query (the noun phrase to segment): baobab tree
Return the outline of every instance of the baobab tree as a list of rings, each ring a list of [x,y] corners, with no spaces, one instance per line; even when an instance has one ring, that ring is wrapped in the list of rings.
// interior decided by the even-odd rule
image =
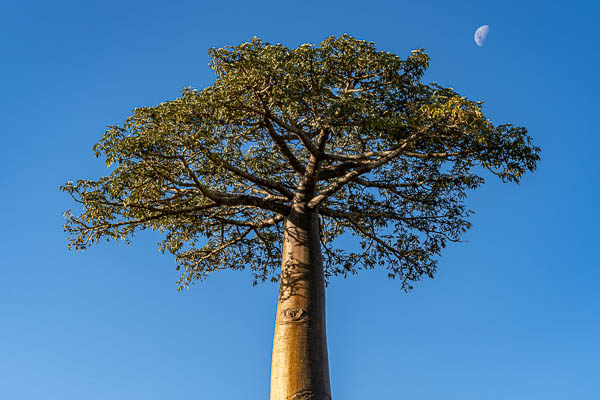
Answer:
[[[331,399],[325,325],[325,283],[331,276],[353,274],[362,269],[383,268],[407,290],[423,276],[433,278],[440,253],[447,243],[458,241],[469,226],[469,210],[464,203],[467,191],[482,185],[486,171],[507,182],[519,182],[525,172],[535,170],[539,149],[532,145],[526,129],[508,124],[496,126],[482,114],[482,102],[468,100],[449,88],[421,82],[430,59],[423,50],[413,51],[406,59],[376,49],[375,44],[345,36],[328,38],[317,46],[305,44],[294,49],[266,43],[257,38],[244,44],[210,50],[211,67],[217,75],[213,85],[203,90],[184,89],[179,98],[150,107],[136,108],[123,125],[110,126],[93,150],[114,170],[98,180],[82,180],[62,186],[82,206],[79,215],[66,211],[69,248],[84,249],[104,238],[130,241],[136,230],[151,228],[165,233],[158,247],[175,255],[181,289],[221,269],[251,269],[255,283],[268,280],[280,283],[274,340],[271,377],[271,399]],[[340,239],[344,233],[355,235],[360,246],[345,248]]]

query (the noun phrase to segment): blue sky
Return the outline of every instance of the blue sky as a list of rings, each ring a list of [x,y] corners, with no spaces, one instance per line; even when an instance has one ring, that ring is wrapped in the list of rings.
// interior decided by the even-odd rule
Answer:
[[[517,186],[490,180],[467,200],[476,213],[465,243],[450,246],[441,259],[437,278],[420,283],[407,295],[381,271],[369,271],[347,279],[334,279],[327,292],[328,332],[332,389],[334,399],[428,399],[463,400],[598,399],[600,309],[598,244],[600,178],[597,172],[599,38],[600,5],[592,1],[394,1],[212,2],[152,1],[54,2],[5,0],[0,7],[1,168],[0,293],[0,397],[13,400],[128,399],[268,399],[270,361],[277,286],[269,283],[252,288],[249,273],[223,272],[183,293],[177,292],[175,262],[156,250],[157,234],[138,234],[132,245],[107,243],[80,254],[67,251],[61,212],[74,206],[68,196],[57,189],[64,181],[101,176],[107,171],[102,161],[94,159],[91,148],[108,125],[122,122],[133,108],[173,99],[184,86],[206,87],[215,79],[208,66],[207,48],[245,42],[253,36],[292,47],[344,33],[375,42],[379,48],[404,56],[422,46],[432,58],[425,79],[450,86],[472,99],[485,100],[484,112],[496,123],[510,122],[527,127],[542,152],[538,170]],[[486,45],[479,49],[472,40],[475,29],[485,23],[491,27]]]

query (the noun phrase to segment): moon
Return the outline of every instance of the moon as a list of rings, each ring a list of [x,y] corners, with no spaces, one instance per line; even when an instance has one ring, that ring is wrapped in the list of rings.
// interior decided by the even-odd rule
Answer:
[[[485,42],[490,29],[488,25],[483,25],[478,28],[475,32],[474,36],[474,40],[479,47],[483,46]]]

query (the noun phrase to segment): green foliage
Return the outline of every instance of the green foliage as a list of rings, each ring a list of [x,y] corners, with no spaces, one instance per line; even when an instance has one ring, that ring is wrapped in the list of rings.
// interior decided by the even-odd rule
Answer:
[[[481,112],[482,103],[469,100],[448,88],[420,82],[430,59],[423,50],[416,50],[406,59],[376,49],[374,44],[345,35],[326,39],[317,46],[305,44],[295,49],[265,43],[256,38],[237,46],[210,50],[211,66],[217,77],[213,85],[203,90],[183,89],[180,98],[151,107],[137,108],[122,126],[111,126],[94,148],[96,157],[105,157],[107,165],[117,164],[111,174],[96,181],[82,180],[61,187],[84,207],[79,216],[66,212],[69,248],[83,249],[103,238],[129,241],[135,230],[150,228],[166,233],[158,248],[176,255],[182,287],[218,269],[251,267],[257,280],[278,279],[284,218],[298,202],[320,214],[326,276],[353,273],[362,268],[386,267],[390,277],[401,278],[404,289],[424,275],[433,277],[441,249],[450,241],[458,241],[470,225],[464,200],[467,191],[482,185],[484,168],[508,182],[518,182],[526,171],[534,171],[540,149],[533,146],[525,128],[492,124]],[[361,239],[361,252],[348,251],[335,245],[343,232],[350,232]]]

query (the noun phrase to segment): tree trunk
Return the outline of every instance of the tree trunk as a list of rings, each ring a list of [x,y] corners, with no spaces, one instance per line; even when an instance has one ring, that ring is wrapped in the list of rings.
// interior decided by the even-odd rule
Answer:
[[[283,255],[273,349],[271,376],[271,400],[331,400],[325,320],[325,293],[323,263],[321,251],[319,222],[318,213],[304,214],[293,211],[290,216],[286,219],[283,244]]]

